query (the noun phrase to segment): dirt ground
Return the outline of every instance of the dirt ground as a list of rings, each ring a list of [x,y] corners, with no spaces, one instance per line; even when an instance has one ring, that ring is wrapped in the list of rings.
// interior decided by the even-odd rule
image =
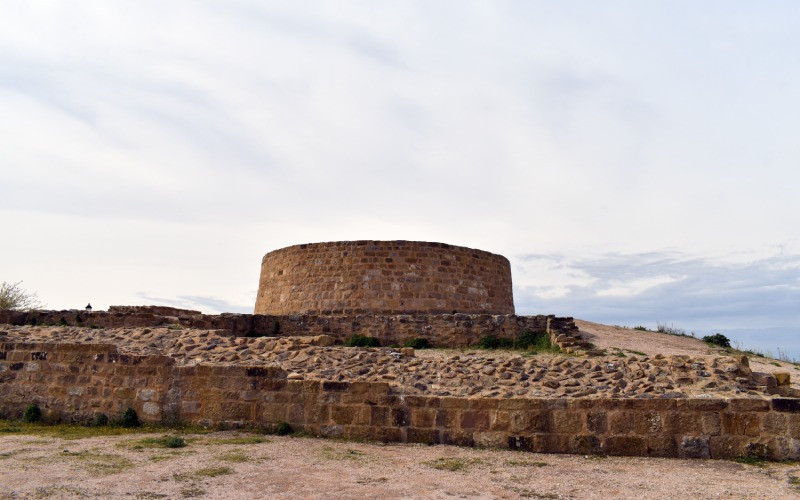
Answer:
[[[164,433],[67,439],[24,433],[0,434],[0,498],[193,498],[638,498],[800,498],[800,463],[747,465],[727,461],[545,455],[511,451],[483,450],[444,446],[358,443],[300,437],[265,436],[227,431],[208,434],[184,436],[187,446],[173,449],[158,447],[146,439],[162,437]]]
[[[723,349],[710,346],[698,339],[690,336],[672,335],[650,331],[643,331],[601,324],[576,319],[575,324],[579,327],[582,337],[597,345],[601,349],[612,349],[640,352],[650,355],[660,354],[667,355],[679,355],[684,354],[692,356],[707,355],[729,355]],[[800,388],[800,366],[793,363],[767,358],[748,355],[750,365],[753,371],[767,373],[781,371],[790,373],[793,387]]]

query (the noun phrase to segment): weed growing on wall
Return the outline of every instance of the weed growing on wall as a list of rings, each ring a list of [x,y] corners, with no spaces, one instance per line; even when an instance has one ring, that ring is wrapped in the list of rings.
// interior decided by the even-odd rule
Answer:
[[[380,347],[380,341],[375,337],[368,336],[362,335],[354,335],[348,339],[345,343],[346,346],[351,347]]]
[[[122,416],[120,423],[121,427],[130,428],[139,427],[141,424],[139,420],[138,416],[135,410],[129,407]]]
[[[37,422],[41,421],[42,417],[42,412],[38,405],[34,404],[30,404],[24,411],[23,416],[23,421],[30,423]]]
[[[417,338],[412,338],[406,341],[403,345],[403,347],[410,347],[416,349],[427,349],[433,347],[431,343],[428,339],[424,338],[416,337]]]

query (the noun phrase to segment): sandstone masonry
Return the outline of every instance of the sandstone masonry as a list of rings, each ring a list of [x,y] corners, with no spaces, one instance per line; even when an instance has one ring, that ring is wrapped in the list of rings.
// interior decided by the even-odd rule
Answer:
[[[268,253],[263,258],[255,313],[277,315],[297,314],[332,315],[424,313],[514,314],[509,261],[505,257],[478,250],[439,243],[400,241],[349,241],[295,245]]]
[[[699,458],[728,458],[751,455],[775,459],[800,459],[800,400],[789,398],[592,399],[490,398],[411,396],[394,392],[386,382],[340,382],[291,378],[279,368],[256,366],[178,366],[168,356],[134,356],[122,354],[113,346],[94,344],[0,343],[0,414],[17,418],[26,405],[36,401],[49,419],[88,421],[98,412],[115,415],[132,406],[145,421],[273,427],[282,421],[314,435],[398,442],[439,443],[507,448],[539,452]]]

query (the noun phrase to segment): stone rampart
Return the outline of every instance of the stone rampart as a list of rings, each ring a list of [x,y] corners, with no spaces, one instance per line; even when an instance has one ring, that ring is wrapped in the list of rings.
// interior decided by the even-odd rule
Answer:
[[[395,442],[439,443],[507,448],[538,452],[701,458],[730,458],[749,455],[778,459],[800,460],[800,399],[782,398],[711,399],[534,399],[413,396],[396,393],[383,382],[340,382],[316,380],[292,380],[278,368],[246,366],[178,366],[167,356],[132,356],[120,354],[113,346],[93,344],[0,343],[0,414],[18,418],[27,404],[38,403],[47,418],[87,422],[99,411],[113,417],[132,406],[144,421],[271,427],[286,421],[295,429],[318,435]]]
[[[169,315],[156,314],[162,310],[156,306],[136,307],[114,307],[107,312],[101,311],[89,313],[82,311],[0,311],[0,324],[27,325],[62,325],[105,328],[132,327],[147,327],[174,324],[194,328],[221,330],[237,336],[306,336],[329,335],[340,343],[357,334],[377,337],[383,345],[401,344],[412,338],[425,338],[437,347],[461,347],[475,345],[482,336],[489,335],[511,339],[526,330],[536,333],[549,333],[554,340],[564,336],[557,342],[565,348],[581,342],[573,337],[578,333],[573,318],[562,318],[549,315],[525,316],[477,314],[422,314],[325,316],[319,315],[260,315],[238,314],[205,315],[190,311],[170,309]]]
[[[334,315],[423,313],[514,314],[510,264],[506,257],[479,250],[439,243],[403,241],[350,241],[295,245],[268,253],[263,257],[255,313],[276,315],[299,314]]]

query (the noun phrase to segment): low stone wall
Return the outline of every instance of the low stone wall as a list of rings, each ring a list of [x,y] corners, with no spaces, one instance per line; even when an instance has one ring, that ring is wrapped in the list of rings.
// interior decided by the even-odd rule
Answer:
[[[401,344],[410,338],[426,338],[437,347],[460,347],[475,345],[484,335],[495,335],[501,338],[513,338],[526,329],[535,333],[547,333],[563,347],[581,347],[579,340],[574,338],[578,330],[572,318],[561,318],[550,315],[537,316],[445,314],[322,316],[308,315],[292,315],[280,316],[237,314],[203,315],[197,312],[154,306],[139,307],[113,306],[108,312],[58,311],[34,311],[28,312],[0,311],[0,323],[19,325],[64,325],[105,328],[126,327],[144,327],[175,324],[193,328],[222,330],[238,336],[306,336],[329,335],[340,343],[357,334],[379,337],[383,345]]]
[[[289,380],[286,373],[276,368],[239,366],[176,366],[169,356],[123,356],[111,345],[0,343],[0,414],[18,418],[27,404],[37,403],[50,419],[88,421],[99,411],[113,417],[132,406],[144,421],[185,422],[214,425],[270,427],[284,421],[311,434],[396,442],[438,443],[508,448],[539,452],[706,458],[729,458],[753,454],[773,459],[800,459],[800,399],[783,398],[715,399],[534,399],[413,396],[393,393],[388,383]]]

